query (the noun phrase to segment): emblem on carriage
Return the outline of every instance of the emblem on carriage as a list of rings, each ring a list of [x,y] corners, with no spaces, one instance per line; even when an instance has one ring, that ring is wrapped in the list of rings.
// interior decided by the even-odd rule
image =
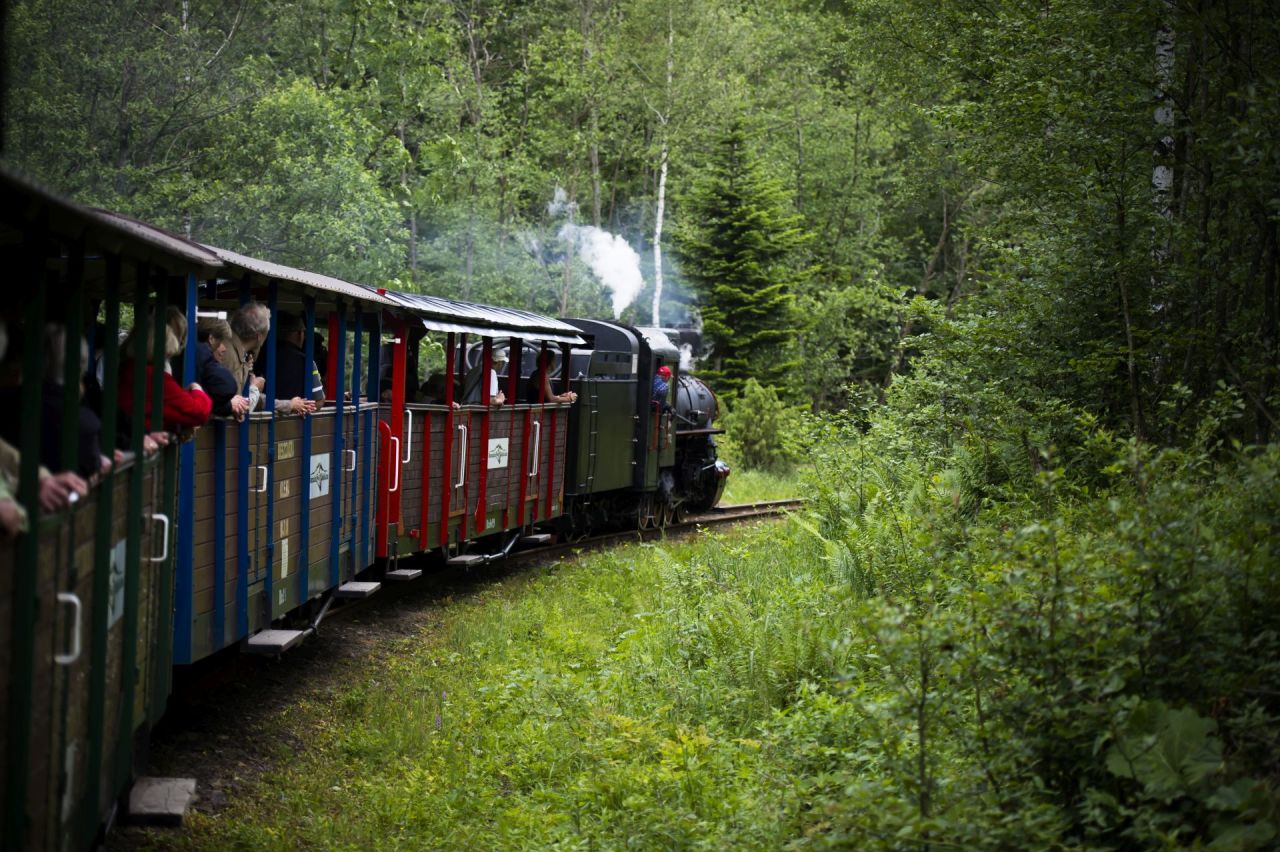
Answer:
[[[499,469],[508,467],[509,451],[509,438],[498,438],[489,440],[487,469]]]
[[[330,461],[331,454],[322,454],[311,457],[309,478],[310,490],[310,497],[313,499],[324,496],[329,495],[330,472],[331,468]]]

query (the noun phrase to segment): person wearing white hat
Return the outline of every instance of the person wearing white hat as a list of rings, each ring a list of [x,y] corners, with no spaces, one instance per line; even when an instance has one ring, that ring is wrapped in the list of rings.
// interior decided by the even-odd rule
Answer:
[[[498,373],[504,369],[507,363],[507,351],[495,349],[492,353],[492,367],[489,372],[489,397],[491,405],[501,405],[505,403],[505,394],[500,390]]]

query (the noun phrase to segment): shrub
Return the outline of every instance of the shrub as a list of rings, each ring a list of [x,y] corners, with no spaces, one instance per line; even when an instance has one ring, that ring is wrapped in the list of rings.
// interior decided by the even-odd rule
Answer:
[[[774,388],[762,386],[755,379],[748,379],[740,396],[723,405],[727,410],[721,421],[728,433],[721,443],[725,455],[748,469],[775,471],[784,471],[790,468],[799,457],[798,448],[802,426],[800,413],[782,402]]]

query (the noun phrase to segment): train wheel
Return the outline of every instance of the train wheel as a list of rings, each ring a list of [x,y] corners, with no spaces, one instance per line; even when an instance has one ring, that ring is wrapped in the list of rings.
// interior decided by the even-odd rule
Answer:
[[[641,500],[637,507],[638,521],[638,529],[645,530],[655,527],[656,520],[653,508],[652,496],[645,496]]]
[[[663,528],[675,525],[678,522],[676,516],[676,509],[672,504],[664,502],[662,506],[660,523]]]

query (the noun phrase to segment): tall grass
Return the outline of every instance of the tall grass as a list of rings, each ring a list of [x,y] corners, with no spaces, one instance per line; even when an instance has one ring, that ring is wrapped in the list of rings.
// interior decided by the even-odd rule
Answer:
[[[721,504],[741,504],[793,498],[802,496],[803,489],[801,476],[795,472],[776,472],[739,468],[732,469],[727,481]]]
[[[196,817],[180,843],[189,848],[255,848],[294,845],[307,848],[749,847],[773,849],[793,834],[791,808],[777,792],[811,756],[787,742],[785,719],[790,707],[807,702],[851,662],[844,623],[852,600],[840,571],[810,534],[776,524],[685,543],[637,545],[549,569],[451,606],[439,627],[390,649],[371,674],[334,699],[296,707],[288,724],[310,747],[284,759],[258,783],[257,792],[216,817]],[[776,546],[780,531],[796,543],[783,559]]]

